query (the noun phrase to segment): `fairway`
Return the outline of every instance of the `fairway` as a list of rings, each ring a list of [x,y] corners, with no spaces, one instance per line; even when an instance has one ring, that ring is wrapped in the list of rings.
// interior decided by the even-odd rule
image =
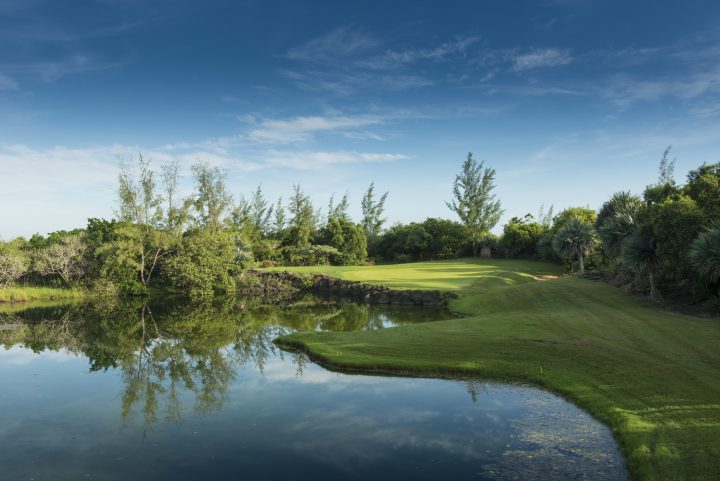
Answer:
[[[623,450],[631,477],[638,480],[718,479],[720,471],[720,321],[671,313],[607,284],[562,275],[560,266],[541,262],[502,260],[468,260],[362,267],[324,267],[290,268],[294,271],[323,273],[351,280],[384,284],[394,288],[455,290],[460,296],[450,307],[469,317],[374,331],[343,333],[298,333],[279,338],[280,344],[302,348],[316,359],[332,368],[390,372],[428,376],[464,374],[496,379],[530,382],[564,395],[611,427]]]

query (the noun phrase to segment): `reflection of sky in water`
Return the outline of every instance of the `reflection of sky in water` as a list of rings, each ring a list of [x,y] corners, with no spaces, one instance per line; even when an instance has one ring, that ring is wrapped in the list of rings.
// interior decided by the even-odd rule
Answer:
[[[178,340],[165,345],[154,339],[146,357],[133,357],[118,367],[89,373],[87,356],[63,348],[35,353],[18,345],[0,349],[0,431],[2,479],[202,480],[207,479],[456,479],[577,479],[581,480],[626,479],[620,456],[608,430],[574,406],[553,395],[533,388],[493,383],[346,375],[329,372],[299,356],[265,346],[268,351],[262,363],[238,355],[235,343],[192,357],[187,365],[173,364]],[[194,377],[178,375],[173,383],[168,374],[193,365]],[[139,382],[139,399],[128,403],[128,386]],[[200,380],[211,385],[206,398]],[[203,368],[226,373],[214,377]],[[131,367],[146,362],[142,370]]]

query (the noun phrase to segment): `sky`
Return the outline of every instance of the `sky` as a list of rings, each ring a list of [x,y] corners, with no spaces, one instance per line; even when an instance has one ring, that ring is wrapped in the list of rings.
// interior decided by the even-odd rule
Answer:
[[[454,177],[469,152],[496,170],[496,193],[504,208],[503,221],[553,205],[556,211],[569,206],[599,207],[611,193],[624,189],[638,193],[656,180],[659,160],[665,147],[672,144],[678,181],[699,164],[720,161],[720,1],[624,1],[602,0],[469,1],[219,0],[212,1],[162,0],[0,0],[0,235],[4,239],[84,226],[88,218],[114,216],[119,160],[133,161],[141,151],[156,167],[173,160],[180,162],[185,196],[191,192],[190,165],[202,160],[223,170],[236,200],[261,185],[269,198],[287,197],[293,185],[299,183],[318,205],[326,206],[330,196],[349,193],[352,217],[359,218],[361,195],[373,180],[379,192],[389,191],[386,213],[389,223],[453,216],[446,206]]]

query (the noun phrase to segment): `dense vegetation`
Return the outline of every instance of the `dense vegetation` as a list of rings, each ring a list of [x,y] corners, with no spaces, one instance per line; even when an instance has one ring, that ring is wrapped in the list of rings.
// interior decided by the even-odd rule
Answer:
[[[118,209],[114,220],[90,219],[85,228],[16,239],[0,244],[0,289],[10,286],[83,287],[125,295],[142,295],[153,289],[173,289],[197,299],[234,291],[242,270],[250,266],[305,265],[359,265],[367,263],[405,262],[473,256],[535,259],[562,262],[573,272],[599,271],[616,283],[658,301],[670,295],[694,302],[717,302],[720,285],[720,163],[705,165],[689,172],[685,185],[676,184],[669,147],[661,158],[659,179],[639,196],[626,192],[615,193],[596,211],[586,207],[572,207],[553,215],[552,210],[510,219],[498,237],[491,233],[503,211],[494,194],[495,172],[469,154],[454,182],[448,207],[460,221],[436,218],[385,227],[384,211],[388,193],[378,196],[372,183],[361,200],[362,218],[358,224],[350,218],[348,193],[337,201],[332,197],[325,212],[317,208],[298,184],[287,200],[268,201],[259,186],[250,196],[233,199],[220,170],[201,163],[192,168],[196,188],[188,198],[178,199],[178,164],[164,165],[156,172],[141,155],[135,165],[122,164],[118,182]]]
[[[345,370],[432,376],[457,374],[535,383],[565,395],[609,426],[618,439],[633,480],[716,480],[720,447],[720,349],[720,325],[713,319],[693,317],[661,309],[644,300],[609,285],[573,276],[561,276],[564,268],[556,263],[502,259],[439,261],[378,266],[331,266],[297,267],[292,270],[320,272],[345,279],[378,283],[395,288],[452,290],[461,296],[450,306],[467,317],[369,332],[339,333],[303,332],[279,338],[279,344],[302,349],[327,366]]]

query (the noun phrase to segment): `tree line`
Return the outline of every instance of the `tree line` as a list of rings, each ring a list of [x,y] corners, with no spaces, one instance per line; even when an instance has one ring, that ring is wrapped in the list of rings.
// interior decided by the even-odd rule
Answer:
[[[0,288],[19,281],[26,284],[83,285],[124,295],[142,295],[152,288],[180,291],[194,298],[208,298],[219,292],[234,292],[245,268],[256,266],[333,264],[346,265],[373,262],[402,262],[475,256],[538,259],[566,263],[570,270],[608,273],[614,282],[660,301],[664,292],[686,292],[699,299],[718,298],[720,276],[720,163],[701,166],[689,172],[685,185],[675,182],[669,146],[661,158],[659,180],[646,188],[641,196],[626,192],[615,193],[596,211],[587,207],[570,207],[554,215],[553,209],[510,219],[499,236],[491,234],[504,211],[494,192],[496,171],[468,155],[455,179],[448,207],[459,220],[434,218],[386,227],[384,212],[388,193],[377,193],[372,182],[361,199],[361,222],[351,220],[349,194],[331,197],[324,213],[297,184],[286,199],[268,200],[260,185],[248,196],[232,197],[222,170],[200,162],[192,167],[195,191],[185,199],[178,196],[180,177],[177,163],[169,163],[155,170],[141,154],[135,163],[122,163],[118,180],[118,208],[114,219],[90,219],[85,228],[17,239],[0,244]]]

